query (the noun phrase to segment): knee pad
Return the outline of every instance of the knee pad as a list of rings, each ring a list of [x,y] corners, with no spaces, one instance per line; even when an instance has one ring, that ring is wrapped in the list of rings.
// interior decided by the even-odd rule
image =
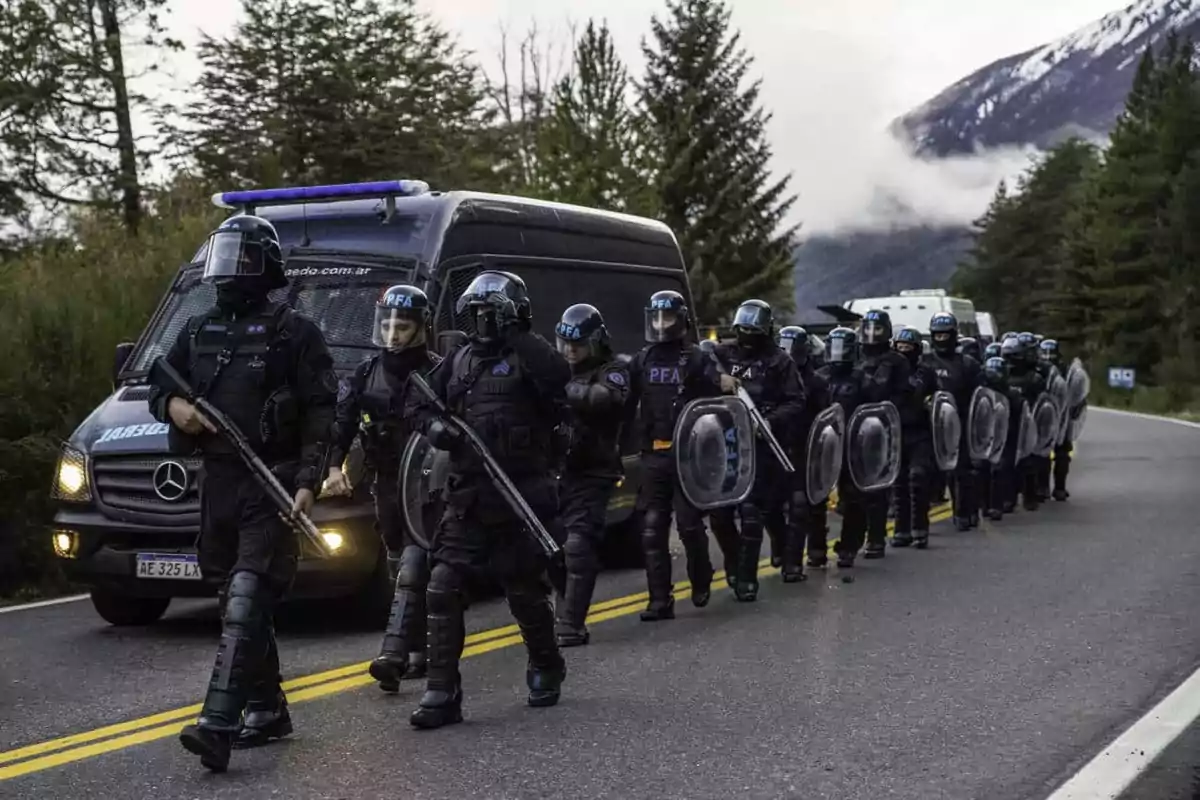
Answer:
[[[427,600],[429,613],[447,613],[463,603],[463,581],[458,571],[443,563],[438,563],[433,568],[427,590]]]
[[[258,574],[246,571],[238,571],[231,577],[226,595],[224,614],[225,624],[247,628],[253,627],[261,619],[263,608],[266,603],[265,580]]]
[[[429,576],[428,553],[418,546],[410,545],[401,552],[400,565],[397,580],[397,586],[416,587],[425,584]]]
[[[564,548],[564,553],[569,563],[575,563],[586,562],[592,559],[593,555],[593,547],[591,542],[583,533],[577,532],[572,532],[568,534]]]
[[[647,509],[643,515],[642,527],[644,537],[648,534],[656,534],[669,529],[670,525],[668,515],[657,509]]]

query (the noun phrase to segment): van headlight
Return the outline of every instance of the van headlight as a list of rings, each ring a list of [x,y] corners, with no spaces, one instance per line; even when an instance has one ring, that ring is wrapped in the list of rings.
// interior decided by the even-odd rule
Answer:
[[[69,502],[90,502],[92,498],[88,477],[88,458],[84,453],[68,445],[63,444],[61,449],[55,472],[51,493],[53,499]]]

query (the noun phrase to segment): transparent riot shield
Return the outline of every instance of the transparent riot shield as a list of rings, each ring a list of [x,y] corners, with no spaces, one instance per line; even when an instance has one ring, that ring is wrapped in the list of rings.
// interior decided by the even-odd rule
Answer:
[[[890,402],[863,405],[856,409],[847,424],[845,439],[850,476],[857,488],[863,491],[873,491],[889,487],[896,481],[901,465],[901,424],[898,409]]]
[[[1037,444],[1037,429],[1030,402],[1026,402],[1021,404],[1021,411],[1017,421],[1018,427],[1015,462],[1019,463],[1032,454]]]
[[[414,542],[424,549],[429,549],[444,500],[444,493],[450,469],[450,457],[448,452],[432,447],[422,434],[414,432],[407,441],[400,463],[400,504],[404,523]]]
[[[932,397],[929,410],[934,459],[938,469],[944,472],[952,471],[957,467],[962,428],[956,404],[952,395],[945,391],[936,391]]]
[[[1057,441],[1060,418],[1059,408],[1051,397],[1049,393],[1043,392],[1034,403],[1032,413],[1036,430],[1035,437],[1035,443],[1032,449],[1032,454],[1042,457],[1048,457],[1052,451]]]
[[[995,433],[995,417],[997,401],[997,395],[992,389],[980,386],[972,394],[966,422],[967,448],[970,458],[974,461],[983,461],[989,459]]]
[[[1068,402],[1072,408],[1076,408],[1086,400],[1090,389],[1090,378],[1081,361],[1076,357],[1068,368],[1066,377]]]
[[[846,424],[845,415],[841,405],[835,403],[818,414],[810,427],[806,445],[806,465],[805,486],[809,503],[816,505],[824,502],[837,485],[842,467]]]
[[[1003,457],[1004,450],[1007,444],[1011,413],[1011,406],[1009,398],[995,391],[994,395],[997,401],[993,418],[993,441],[987,459],[992,465],[999,465]]]
[[[737,397],[724,396],[712,398],[699,398],[688,403],[679,415],[674,434],[674,449],[681,491],[692,506],[703,511],[739,504],[746,499],[753,487],[755,478],[755,441],[753,423],[747,405]]]

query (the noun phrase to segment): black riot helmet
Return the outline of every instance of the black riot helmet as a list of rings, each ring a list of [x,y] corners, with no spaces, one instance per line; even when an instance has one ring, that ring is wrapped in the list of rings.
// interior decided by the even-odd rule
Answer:
[[[374,345],[394,352],[425,344],[426,331],[430,318],[430,306],[426,294],[419,288],[404,283],[385,288],[376,303],[372,341]]]
[[[1007,331],[999,338],[1002,343],[1005,339],[1012,338],[1016,338],[1019,334],[1015,331]]]
[[[283,261],[278,232],[268,220],[253,215],[239,214],[224,220],[217,229],[210,234],[204,264],[203,281],[219,285],[235,284],[264,295],[272,290],[284,287],[288,282],[283,270]]]
[[[798,367],[803,367],[808,363],[810,352],[810,337],[806,330],[799,326],[785,326],[779,330],[777,343],[780,348],[789,354]]]
[[[959,341],[959,352],[964,355],[972,357],[978,361],[982,360],[980,348],[977,338],[971,337],[962,337]]]
[[[1017,340],[1022,360],[1029,364],[1037,363],[1038,355],[1038,344],[1035,335],[1030,332],[1023,332],[1018,335]]]
[[[894,349],[903,355],[911,362],[915,362],[923,353],[923,340],[920,334],[916,329],[906,327],[897,332],[894,339]]]
[[[826,341],[825,359],[832,367],[850,367],[858,360],[858,352],[859,346],[858,337],[854,330],[846,327],[837,327],[828,334]]]
[[[984,363],[984,373],[987,381],[993,385],[1001,385],[1008,380],[1009,372],[1009,364],[1003,357],[990,357]]]
[[[1000,342],[996,341],[996,342],[989,343],[983,352],[984,360],[995,357],[1002,357],[1002,346]]]
[[[609,344],[609,335],[602,316],[598,309],[591,305],[582,303],[570,306],[564,311],[555,331],[558,350],[572,366],[596,359],[608,359],[611,355]]]
[[[756,299],[752,299],[744,302],[738,307],[735,313],[732,326],[736,334],[739,346],[747,348],[758,347],[771,339],[774,333],[773,311],[770,305],[764,301]]]
[[[471,283],[457,301],[456,314],[470,313],[470,324],[469,337],[472,342],[483,345],[495,344],[502,340],[511,326],[528,331],[531,326],[531,305],[525,283],[520,277],[510,272],[498,271],[486,271],[480,273]]]
[[[953,354],[956,350],[958,343],[958,319],[950,312],[939,312],[931,318],[929,329],[933,350],[939,355],[943,356]]]
[[[1023,358],[1023,350],[1018,337],[1010,337],[1003,340],[1001,347],[1001,355],[1004,360],[1010,364],[1019,363]]]
[[[645,342],[656,343],[681,340],[689,330],[690,324],[689,311],[682,294],[672,290],[663,290],[652,294],[645,308]]]
[[[866,312],[861,321],[860,327],[861,331],[860,338],[861,344],[866,347],[877,348],[886,347],[893,335],[893,327],[888,313],[882,310],[874,309]]]
[[[1057,365],[1060,361],[1060,352],[1059,343],[1054,339],[1043,339],[1039,346],[1039,355],[1042,360],[1051,364]]]

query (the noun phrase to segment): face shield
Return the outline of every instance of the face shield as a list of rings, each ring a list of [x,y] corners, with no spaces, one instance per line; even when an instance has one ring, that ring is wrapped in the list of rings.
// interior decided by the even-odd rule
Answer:
[[[863,344],[870,345],[875,345],[886,344],[888,340],[887,328],[880,320],[863,320],[860,339]]]
[[[760,306],[752,305],[743,305],[737,309],[732,325],[736,329],[751,335],[765,335],[770,323],[768,311]]]
[[[671,341],[681,337],[684,329],[684,322],[681,313],[674,309],[645,309],[645,340],[650,343]]]
[[[377,307],[375,311],[374,329],[372,341],[375,346],[394,351],[406,349],[424,342],[424,330],[422,321],[407,310],[389,307]]]
[[[577,365],[591,358],[596,354],[593,342],[589,339],[566,339],[560,336],[556,340],[558,351],[571,366]]]
[[[853,362],[853,355],[852,348],[845,339],[838,337],[827,339],[826,346],[826,359],[829,363],[836,364],[841,364]]]
[[[249,240],[242,231],[233,230],[215,232],[210,238],[204,264],[203,281],[208,282],[219,282],[230,279],[245,277],[258,277],[264,275],[264,255],[262,246],[257,242]]]

